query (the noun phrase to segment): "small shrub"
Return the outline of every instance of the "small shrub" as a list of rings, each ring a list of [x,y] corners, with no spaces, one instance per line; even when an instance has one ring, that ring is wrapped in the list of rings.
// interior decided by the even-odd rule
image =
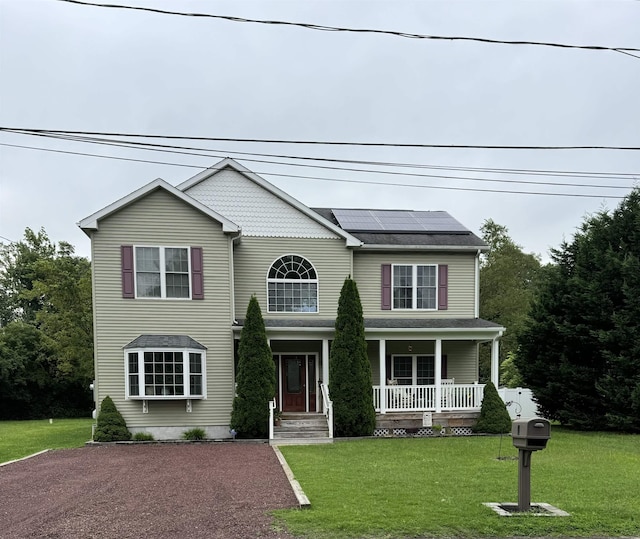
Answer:
[[[100,407],[100,411],[97,418],[97,425],[93,436],[94,441],[99,442],[127,441],[131,439],[131,434],[127,427],[124,419],[109,396],[106,396],[102,402]]]
[[[154,441],[154,436],[150,433],[142,432],[138,432],[134,434],[133,439],[133,440],[138,441]]]
[[[483,400],[479,419],[473,428],[474,432],[494,434],[509,433],[511,430],[512,422],[504,402],[498,393],[493,383],[490,382],[485,385]]]
[[[206,433],[204,429],[200,428],[194,428],[184,432],[182,436],[183,439],[193,441],[202,440],[206,439]]]

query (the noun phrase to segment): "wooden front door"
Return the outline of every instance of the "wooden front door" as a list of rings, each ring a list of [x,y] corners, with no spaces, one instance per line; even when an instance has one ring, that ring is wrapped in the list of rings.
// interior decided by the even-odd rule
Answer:
[[[290,412],[305,411],[306,389],[306,378],[305,374],[306,368],[306,355],[282,355],[282,386],[283,402],[282,410]]]

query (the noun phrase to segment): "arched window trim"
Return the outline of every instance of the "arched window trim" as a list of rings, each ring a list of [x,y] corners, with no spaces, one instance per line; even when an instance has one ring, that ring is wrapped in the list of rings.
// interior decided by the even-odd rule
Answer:
[[[318,273],[314,265],[307,257],[294,253],[286,253],[275,258],[270,265],[266,277],[267,312],[284,314],[288,313],[303,314],[317,314],[319,311],[319,284]],[[292,310],[278,310],[276,305],[272,305],[270,293],[270,284],[310,284],[315,285],[315,310],[304,310],[301,304],[296,310],[295,306]],[[277,277],[271,277],[274,267],[280,261],[288,257],[298,257],[303,262],[298,264],[300,268],[305,262],[307,266],[302,276],[297,272],[300,277],[295,278]],[[280,271],[280,268],[276,268],[276,272]],[[274,291],[278,295],[279,290]]]

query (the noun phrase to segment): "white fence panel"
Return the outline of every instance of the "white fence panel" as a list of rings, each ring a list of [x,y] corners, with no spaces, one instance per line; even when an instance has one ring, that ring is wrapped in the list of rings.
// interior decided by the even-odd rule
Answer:
[[[529,388],[499,388],[498,392],[501,397],[507,406],[508,411],[512,420],[522,418],[539,416],[537,404],[534,402],[532,392]]]

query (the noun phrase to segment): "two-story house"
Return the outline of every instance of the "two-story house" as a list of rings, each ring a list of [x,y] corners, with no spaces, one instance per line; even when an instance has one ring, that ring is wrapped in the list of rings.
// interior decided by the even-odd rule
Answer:
[[[354,276],[360,292],[373,377],[372,398],[378,414],[378,433],[384,434],[397,416],[421,425],[425,411],[466,428],[480,407],[484,385],[478,384],[478,343],[492,343],[492,382],[498,382],[498,341],[505,328],[479,318],[479,257],[487,245],[446,212],[309,208],[231,159],[225,159],[175,188],[159,178],[79,222],[79,226],[90,236],[92,248],[96,402],[110,395],[132,431],[151,432],[157,439],[178,437],[186,428],[203,427],[210,438],[227,438],[234,391],[235,353],[249,299],[255,293],[260,303],[278,375],[277,405],[283,410],[312,413],[326,410],[329,397],[329,358],[339,295],[345,277]]]

